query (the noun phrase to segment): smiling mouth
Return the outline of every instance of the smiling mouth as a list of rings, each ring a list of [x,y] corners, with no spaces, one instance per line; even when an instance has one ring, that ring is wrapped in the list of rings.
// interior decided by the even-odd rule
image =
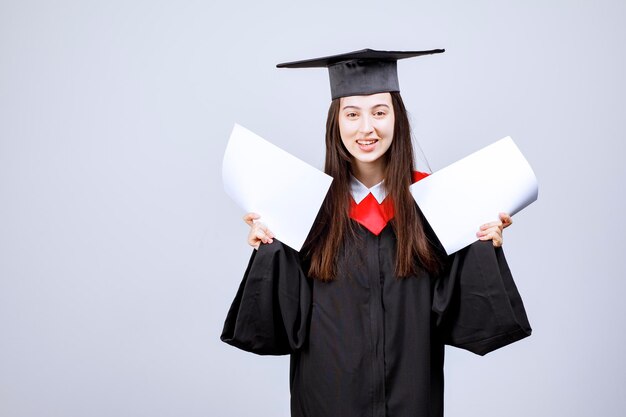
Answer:
[[[379,141],[377,140],[379,139],[373,139],[369,140],[356,140],[357,144],[362,145],[371,145]]]

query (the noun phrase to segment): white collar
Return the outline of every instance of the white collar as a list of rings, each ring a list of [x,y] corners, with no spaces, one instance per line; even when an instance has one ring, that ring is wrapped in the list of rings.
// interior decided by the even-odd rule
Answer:
[[[366,198],[369,193],[371,193],[380,205],[383,202],[387,195],[384,185],[384,180],[370,188],[369,189],[357,179],[352,175],[351,176],[350,185],[352,197],[358,205],[362,200]]]

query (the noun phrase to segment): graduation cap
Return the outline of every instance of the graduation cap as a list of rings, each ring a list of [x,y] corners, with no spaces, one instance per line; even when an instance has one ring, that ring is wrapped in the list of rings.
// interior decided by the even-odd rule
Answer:
[[[360,50],[337,55],[278,64],[277,68],[304,68],[327,67],[329,72],[332,99],[357,95],[367,95],[384,92],[399,92],[399,85],[397,71],[397,60],[431,54],[444,53],[445,49],[437,49],[421,51],[381,51],[369,49]]]

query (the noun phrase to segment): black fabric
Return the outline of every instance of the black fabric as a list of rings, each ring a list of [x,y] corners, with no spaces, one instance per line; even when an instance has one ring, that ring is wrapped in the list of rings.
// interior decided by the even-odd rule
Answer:
[[[384,92],[399,92],[399,85],[397,73],[397,61],[377,61],[356,60],[339,63],[328,67],[332,99],[357,95],[366,95]]]
[[[402,59],[445,52],[445,49],[438,49],[418,51],[386,51],[367,49],[323,57],[296,61],[277,64],[277,68],[303,68],[326,67],[341,62],[356,60],[396,61]]]
[[[378,237],[359,226],[357,238],[346,243],[338,257],[338,276],[333,282],[325,283],[307,278],[303,271],[307,268],[296,252],[277,240],[254,253],[226,320],[221,340],[242,349],[259,354],[291,354],[291,411],[293,417],[384,417],[439,417],[443,415],[443,376],[444,344],[450,344],[482,355],[530,335],[531,331],[523,306],[501,249],[494,249],[491,242],[477,242],[449,257],[446,272],[434,278],[424,272],[415,277],[400,279],[394,276],[395,238],[392,228],[388,225]]]
[[[384,92],[400,92],[397,71],[397,60],[431,54],[441,53],[446,50],[440,49],[421,51],[383,51],[368,49],[336,55],[278,64],[278,68],[295,68],[328,67],[332,99],[357,95],[366,95]]]

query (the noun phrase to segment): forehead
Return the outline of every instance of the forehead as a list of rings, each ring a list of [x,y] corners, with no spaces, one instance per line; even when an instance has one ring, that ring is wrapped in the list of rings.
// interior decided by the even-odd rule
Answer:
[[[387,92],[385,93],[380,93],[369,95],[365,95],[342,97],[340,104],[341,108],[352,106],[360,108],[369,108],[381,105],[388,105],[391,109],[392,105],[391,94]]]

